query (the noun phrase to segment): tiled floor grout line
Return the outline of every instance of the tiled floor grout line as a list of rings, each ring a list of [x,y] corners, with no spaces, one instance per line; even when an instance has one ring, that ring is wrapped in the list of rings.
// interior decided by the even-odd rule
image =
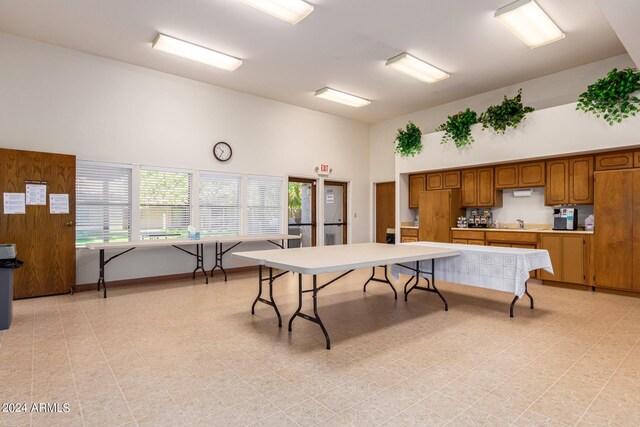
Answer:
[[[634,344],[629,350],[618,364],[606,381],[603,386],[598,392],[594,398],[585,410],[578,421],[575,425],[579,424],[598,398],[602,393],[606,387],[611,381],[611,379],[615,376],[617,371],[620,367],[627,359],[636,347],[640,347],[640,338],[638,338]]]
[[[578,362],[584,358],[586,353],[592,349],[609,333],[623,320],[624,316],[622,316],[619,320],[614,323],[607,331],[606,333],[590,346],[580,358],[575,361],[560,375],[558,377],[544,392],[525,409],[524,409],[519,417],[514,421],[517,421],[521,416],[524,413],[532,408],[536,402],[564,377],[569,370],[575,366]],[[625,316],[634,308],[632,307],[625,312]],[[606,306],[597,313],[601,312],[608,306]],[[585,320],[580,326],[587,322]],[[600,390],[604,389],[604,385]],[[594,398],[591,403],[596,399]]]
[[[409,409],[428,399],[433,394],[438,391],[449,397],[454,398],[441,390],[457,381],[468,373],[474,370],[481,365],[486,363],[491,360],[496,358],[501,355],[508,352],[510,349],[526,339],[535,332],[547,326],[547,323],[541,327],[533,330],[528,334],[524,335],[523,337],[493,356],[473,366],[439,388],[402,411],[392,416],[389,420],[385,421],[385,424],[392,420]],[[489,391],[485,392],[473,403],[467,406],[460,412],[461,414],[473,407],[475,403],[489,394],[499,386],[497,386]],[[521,368],[500,384],[504,383],[510,378],[516,375],[525,368]],[[472,329],[473,325],[468,326],[470,327],[464,329],[461,332]],[[545,352],[541,353],[538,357],[542,356],[546,351],[550,350],[553,346],[550,346]],[[560,319],[569,315],[565,313]],[[534,361],[537,357],[531,360]],[[453,421],[451,418],[450,422]]]
[[[105,361],[109,367],[111,374],[116,381],[119,390],[126,403],[127,407],[128,408],[133,419],[135,424],[138,425],[138,423],[134,415],[129,402],[126,398],[122,389],[112,368],[111,364],[107,358],[101,343],[98,337],[95,332],[94,328],[89,319],[82,303],[80,303],[80,308],[96,342],[98,345],[103,356]],[[122,424],[129,424],[126,422]]]
[[[504,353],[506,353],[513,347],[519,343],[527,339],[531,335],[535,332],[543,328],[549,324],[545,324],[545,325],[532,331],[532,332],[526,335],[521,339],[515,342],[511,345],[503,350],[492,357],[478,364],[473,366],[457,377],[443,386],[438,390],[441,390],[447,386],[453,383],[468,373],[472,371],[482,364],[495,358]],[[510,376],[498,385],[489,391],[484,393],[473,403],[465,407],[460,413],[461,414],[474,406],[476,402],[488,395],[494,390],[507,381],[511,378],[515,376],[527,367],[523,367],[515,372]],[[431,394],[436,393],[434,392],[402,411],[403,412],[411,408],[428,399]],[[536,357],[531,360],[532,362],[539,358],[554,347],[558,343],[556,343],[540,354]],[[574,331],[576,330],[589,320],[587,319],[571,330]],[[401,414],[395,414],[391,419],[386,421],[385,423],[387,423]],[[569,316],[569,314],[565,314],[560,317],[560,320],[565,317]],[[607,306],[604,306],[599,312],[603,311]],[[530,408],[526,408],[522,413],[526,412]],[[443,392],[440,392],[450,397],[452,397]],[[547,389],[541,396],[549,390]],[[517,417],[520,418],[521,414]],[[448,420],[451,422],[452,420]]]
[[[80,396],[77,389],[75,375],[73,367],[69,350],[69,347],[62,317],[59,306],[58,299],[56,299],[56,305],[62,331],[65,343],[65,347],[67,352],[67,357],[70,368],[73,384],[74,382],[74,389],[78,403],[81,417],[83,425],[87,425],[84,418],[84,415],[80,401]]]

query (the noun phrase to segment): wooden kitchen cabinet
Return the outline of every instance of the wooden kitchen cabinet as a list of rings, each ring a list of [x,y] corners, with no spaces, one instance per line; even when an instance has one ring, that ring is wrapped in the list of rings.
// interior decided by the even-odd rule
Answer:
[[[524,163],[496,166],[495,171],[496,189],[504,189],[536,187],[540,187],[544,186],[546,181],[545,170],[545,162],[529,162]]]
[[[569,204],[569,160],[549,160],[546,165],[545,206],[554,205]]]
[[[518,166],[515,164],[511,164],[509,165],[501,165],[495,167],[495,185],[497,189],[503,189],[518,188]]]
[[[595,192],[594,215],[595,219],[594,244],[595,255],[594,260],[595,285],[600,286],[626,290],[640,289],[637,282],[640,278],[636,277],[634,284],[634,260],[636,265],[639,261],[640,251],[637,245],[640,225],[635,225],[640,219],[640,210],[637,206],[640,195],[640,182],[636,183],[640,169],[630,170],[595,172]]]
[[[485,233],[487,245],[500,246],[508,245],[508,247],[512,247],[512,245],[525,245],[529,248],[530,247],[535,248],[538,241],[538,234],[534,232],[528,232],[516,231],[512,232],[508,231],[489,231]]]
[[[452,243],[468,244],[473,245],[485,245],[485,232],[478,230],[452,230],[451,234],[452,238]]]
[[[425,241],[440,242],[447,243],[451,241],[451,228],[455,227],[457,222],[457,217],[462,216],[466,213],[460,206],[460,190],[456,189],[450,190],[427,191],[420,194],[419,211],[419,241]]]
[[[588,266],[588,255],[586,243],[587,239],[586,235],[541,234],[540,235],[540,249],[546,249],[549,253],[554,271],[553,275],[543,270],[540,271],[540,278],[544,280],[576,284],[587,284]]]
[[[418,208],[419,202],[419,194],[426,190],[426,174],[414,174],[409,176],[409,208]]]
[[[640,168],[640,150],[634,152],[634,167],[636,168]]]
[[[546,182],[545,169],[545,162],[538,162],[522,163],[518,165],[518,183],[520,187],[540,187],[544,186]]]
[[[418,241],[418,229],[416,228],[407,228],[401,227],[401,243],[416,242]]]
[[[595,155],[595,171],[614,170],[634,168],[634,153],[630,151],[626,152],[618,152]]]
[[[443,189],[443,174],[444,173],[441,172],[437,173],[429,173],[425,176],[427,176],[426,181],[426,189],[427,191],[434,190],[439,190]]]
[[[454,171],[447,171],[443,172],[443,189],[457,189],[461,188],[460,170],[456,170]]]
[[[426,176],[426,190],[429,191],[447,189],[457,189],[461,187],[460,180],[460,170],[451,171],[428,173]]]
[[[593,193],[594,195],[593,187],[594,161],[592,156],[587,157],[582,157],[558,160],[551,160],[546,162],[545,206],[572,204],[594,204]]]
[[[569,204],[593,204],[594,200],[594,160],[591,156],[587,157],[573,158],[569,159]]]
[[[462,206],[467,207],[502,207],[502,192],[496,190],[494,178],[494,167],[484,168],[471,169],[462,171],[461,177],[462,183]]]

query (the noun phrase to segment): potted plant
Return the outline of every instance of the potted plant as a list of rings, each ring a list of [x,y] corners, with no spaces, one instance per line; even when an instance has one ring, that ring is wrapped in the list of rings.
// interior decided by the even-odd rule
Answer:
[[[476,112],[468,108],[466,110],[455,115],[448,117],[447,121],[436,128],[436,131],[443,131],[445,132],[441,140],[442,144],[453,141],[458,148],[464,147],[472,144],[474,140],[471,133],[471,126],[478,123],[478,116]]]
[[[404,129],[400,128],[397,130],[395,154],[396,153],[403,157],[412,157],[421,152],[423,148],[422,141],[422,134],[419,128],[413,123],[409,121]]]
[[[522,89],[519,89],[517,95],[510,99],[505,95],[501,104],[488,107],[486,111],[480,115],[479,120],[482,124],[484,129],[492,128],[496,133],[503,133],[509,128],[516,128],[528,113],[535,111],[533,107],[524,107],[522,103]]]
[[[640,98],[633,95],[640,91],[640,73],[637,69],[629,68],[619,71],[615,68],[603,78],[588,86],[587,90],[579,96],[576,109],[589,113],[594,114],[599,118],[601,117],[605,120],[612,126],[631,116],[635,116],[640,109]]]

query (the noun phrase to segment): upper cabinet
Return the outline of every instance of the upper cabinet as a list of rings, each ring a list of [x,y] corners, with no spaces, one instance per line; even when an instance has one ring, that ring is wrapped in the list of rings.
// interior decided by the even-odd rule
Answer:
[[[634,153],[630,151],[628,152],[618,152],[596,155],[595,158],[595,171],[613,170],[634,168]]]
[[[452,189],[458,189],[461,187],[460,178],[460,171],[456,170],[452,171],[427,173],[426,184],[426,190],[429,191],[433,190]]]
[[[551,160],[546,162],[545,204],[550,206],[554,205],[573,204],[593,204],[593,181],[594,161],[592,157],[580,157],[561,160]]]
[[[507,189],[527,187],[540,187],[544,186],[546,181],[545,172],[545,162],[530,162],[526,163],[514,164],[495,166],[495,185],[496,189]]]
[[[419,204],[419,193],[426,190],[426,174],[415,174],[409,176],[409,208],[418,208]]]
[[[464,170],[461,172],[462,190],[462,207],[502,207],[502,192],[496,190],[493,166],[486,168],[481,168]]]

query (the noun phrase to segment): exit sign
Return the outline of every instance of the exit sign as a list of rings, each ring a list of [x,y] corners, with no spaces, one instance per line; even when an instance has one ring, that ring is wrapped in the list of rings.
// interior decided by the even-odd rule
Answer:
[[[331,169],[329,165],[327,164],[320,164],[316,169],[318,175],[328,176],[331,172]]]

